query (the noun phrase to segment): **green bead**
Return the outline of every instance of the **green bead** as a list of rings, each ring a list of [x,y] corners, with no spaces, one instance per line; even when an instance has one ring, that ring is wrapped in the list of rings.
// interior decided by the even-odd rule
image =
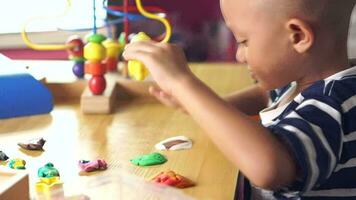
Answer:
[[[71,60],[75,62],[84,62],[85,60],[85,58],[83,57],[79,57],[71,56],[70,55],[69,60]]]
[[[158,153],[151,153],[146,155],[138,156],[130,160],[130,162],[136,165],[141,166],[148,166],[162,164],[166,162],[167,160],[162,154]]]
[[[125,36],[126,35],[125,32],[121,32],[120,37],[119,35],[118,42],[123,46],[125,46],[126,45]]]
[[[50,163],[48,163],[44,166],[38,169],[38,177],[43,178],[50,178],[56,176],[60,176],[59,173],[59,172],[56,168],[55,169],[53,164],[49,162]]]
[[[86,41],[96,43],[100,43],[106,39],[107,38],[103,35],[101,34],[91,34],[87,36],[86,37]]]

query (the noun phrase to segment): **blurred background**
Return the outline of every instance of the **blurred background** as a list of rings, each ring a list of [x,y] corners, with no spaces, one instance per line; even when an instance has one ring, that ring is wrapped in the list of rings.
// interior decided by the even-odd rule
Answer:
[[[4,2],[0,8],[0,52],[13,59],[67,59],[67,55],[65,51],[37,51],[28,49],[22,40],[20,34],[26,21],[31,20],[31,22],[26,29],[29,33],[30,39],[36,43],[48,43],[63,44],[70,35],[78,34],[83,37],[89,32],[93,24],[92,9],[93,2],[88,0],[72,0],[69,11],[64,15],[60,15],[66,9],[66,0],[13,0]],[[196,62],[211,61],[226,61],[231,62],[235,61],[235,57],[236,43],[232,35],[225,25],[220,12],[219,0],[142,0],[143,6],[157,6],[166,11],[173,28],[173,33],[171,42],[178,43],[183,47],[189,61]],[[104,26],[105,19],[113,20],[118,18],[107,13],[103,6],[111,5],[122,6],[124,0],[96,0],[97,10],[96,9],[98,26],[104,27],[102,31],[108,35],[117,38],[119,34],[123,29],[123,23],[110,26],[107,30]],[[159,35],[164,32],[163,26],[158,22],[149,20],[130,21],[130,32],[137,33],[135,32],[143,31],[154,37]],[[356,58],[356,11],[354,11],[351,28],[350,28],[349,51],[350,57]],[[134,0],[130,0],[129,5],[135,5]],[[38,17],[34,20],[30,18]]]

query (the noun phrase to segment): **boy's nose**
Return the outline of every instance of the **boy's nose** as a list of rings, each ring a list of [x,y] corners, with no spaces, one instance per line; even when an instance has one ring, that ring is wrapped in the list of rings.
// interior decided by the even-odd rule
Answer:
[[[236,54],[236,60],[241,63],[247,63],[246,55],[246,51],[244,47],[238,47]]]

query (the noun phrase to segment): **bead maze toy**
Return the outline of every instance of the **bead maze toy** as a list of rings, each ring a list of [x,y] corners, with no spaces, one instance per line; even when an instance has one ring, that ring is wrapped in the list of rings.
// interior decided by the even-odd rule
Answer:
[[[125,38],[118,41],[112,38],[108,38],[97,31],[96,4],[95,0],[93,0],[93,24],[92,33],[86,37],[86,45],[83,40],[77,36],[70,37],[64,45],[39,44],[35,44],[30,41],[26,32],[26,27],[29,21],[25,26],[22,32],[23,39],[27,46],[36,50],[67,50],[70,60],[75,61],[72,70],[75,76],[79,78],[85,77],[85,74],[91,75],[88,82],[87,87],[83,92],[81,96],[81,108],[84,113],[112,113],[114,106],[118,88],[121,88],[119,84],[125,84],[136,81],[142,81],[150,74],[143,64],[135,60],[121,63],[128,69],[128,73],[133,80],[130,81],[124,80],[123,76],[116,73],[119,61],[119,57],[122,52],[125,45],[129,42],[128,38],[129,34],[129,21],[134,20],[141,20],[144,18],[160,21],[164,26],[166,30],[163,39],[159,42],[168,42],[171,35],[171,27],[169,22],[162,14],[162,9],[157,7],[148,7],[146,11],[140,0],[135,0],[136,6],[129,6],[129,0],[124,0],[123,6],[105,6],[106,0],[103,0],[103,7],[108,13],[119,17],[117,20],[107,21],[107,25],[118,23],[124,23],[124,32],[123,34]],[[151,38],[141,31],[140,33],[134,36],[131,42],[146,40],[151,40]],[[67,0],[67,6],[65,13],[70,9],[71,4],[71,0]],[[141,15],[129,13],[131,12],[137,12]]]

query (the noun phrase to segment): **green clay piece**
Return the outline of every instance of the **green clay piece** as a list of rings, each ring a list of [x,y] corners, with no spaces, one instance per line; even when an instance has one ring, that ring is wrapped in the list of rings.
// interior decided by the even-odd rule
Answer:
[[[100,43],[106,39],[106,37],[104,35],[100,34],[92,34],[88,36],[87,36],[86,40],[89,42],[96,43]]]
[[[158,153],[151,153],[146,155],[138,156],[130,160],[131,162],[132,163],[139,166],[148,166],[162,164],[166,162],[167,160],[162,154]]]
[[[15,159],[10,160],[8,165],[9,165],[10,168],[15,169],[20,169],[18,170],[22,169],[20,170],[26,169],[25,167],[26,163],[27,162],[22,159],[17,158]]]
[[[60,176],[59,172],[56,168],[55,169],[53,164],[49,162],[50,163],[48,163],[42,167],[38,169],[38,177],[43,178],[49,178],[57,176],[59,177]]]

